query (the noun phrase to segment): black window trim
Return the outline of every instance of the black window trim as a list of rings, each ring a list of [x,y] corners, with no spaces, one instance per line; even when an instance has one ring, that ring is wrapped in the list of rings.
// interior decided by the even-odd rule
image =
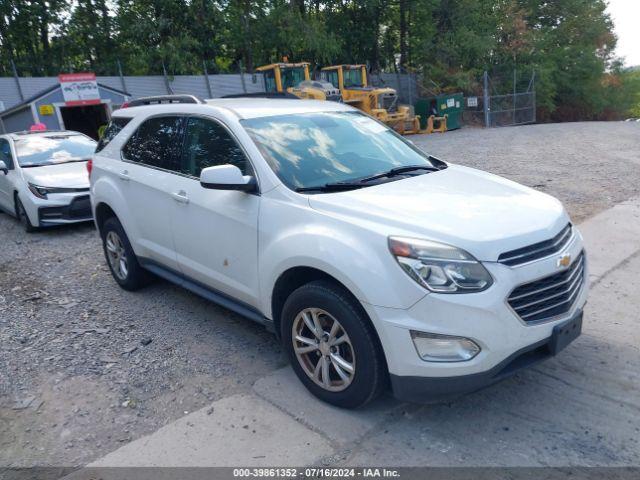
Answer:
[[[123,150],[132,137],[147,120],[160,117],[182,117],[185,121],[179,140],[181,144],[180,150],[182,155],[184,153],[187,123],[189,118],[200,118],[211,121],[218,124],[223,127],[240,148],[245,156],[253,172],[256,183],[256,191],[251,193],[258,196],[261,194],[259,174],[251,158],[243,144],[228,126],[224,122],[217,118],[201,113],[186,113],[169,112],[150,115],[141,120],[132,132],[122,144],[120,151],[121,161],[131,164],[141,166],[176,175],[200,182],[200,178],[192,175],[147,164],[130,160],[125,157]]]

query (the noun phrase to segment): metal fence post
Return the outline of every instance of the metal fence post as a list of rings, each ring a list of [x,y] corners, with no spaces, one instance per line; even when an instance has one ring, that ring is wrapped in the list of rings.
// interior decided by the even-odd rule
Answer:
[[[213,98],[212,90],[207,69],[206,66],[206,62],[207,61],[203,60],[203,68],[205,79],[205,81],[209,97],[209,98]]]
[[[516,124],[516,112],[517,90],[517,81],[516,70],[514,67],[513,74],[513,100],[512,104],[513,108],[513,123]]]
[[[485,70],[483,78],[483,107],[484,113],[485,127],[490,127],[489,93],[488,74]]]
[[[121,63],[119,59],[117,59],[117,63],[118,71],[122,87],[124,92],[128,92],[126,85],[125,80],[122,69]]]
[[[22,102],[25,100],[23,92],[20,83],[16,67],[14,62],[12,58],[10,61],[12,68],[14,77],[19,95]]]
[[[537,109],[536,100],[535,79],[535,70],[532,74],[532,82],[531,80],[532,86],[532,92],[533,98],[532,96],[533,108],[533,123],[537,123]]]
[[[239,63],[240,77],[243,90],[244,93],[247,93],[247,90],[244,77],[244,70],[242,60],[239,60]]]
[[[167,93],[171,95],[174,93],[170,85],[167,74],[165,66],[164,61],[162,61],[162,65],[163,75],[167,92]]]

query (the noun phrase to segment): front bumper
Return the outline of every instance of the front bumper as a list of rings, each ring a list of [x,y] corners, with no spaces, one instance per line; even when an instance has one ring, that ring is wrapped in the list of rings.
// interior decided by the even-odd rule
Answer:
[[[524,369],[550,358],[559,352],[554,336],[547,338],[519,350],[488,371],[467,375],[448,377],[427,377],[390,375],[391,386],[395,397],[403,401],[418,403],[425,403],[441,401],[479,390],[505,379]],[[556,326],[556,328],[579,320],[581,325],[583,313],[581,309],[568,321]]]
[[[585,305],[588,292],[588,265],[587,261],[579,292],[569,310],[561,315],[534,323],[526,323],[508,306],[507,299],[516,286],[558,273],[558,256],[566,253],[577,259],[583,250],[583,243],[580,234],[576,229],[575,236],[562,252],[547,258],[516,267],[490,262],[484,264],[494,278],[494,285],[485,291],[471,294],[452,295],[428,293],[409,309],[396,309],[363,304],[376,328],[385,354],[395,396],[403,399],[421,402],[444,398],[475,390],[504,378],[507,373],[549,357],[549,342],[555,328],[578,315]],[[482,349],[479,354],[468,361],[448,362],[432,362],[421,360],[411,338],[411,330],[428,333],[470,338]]]
[[[90,221],[93,219],[89,195],[85,195],[74,196],[68,204],[51,206],[38,206],[38,222],[39,226],[57,225]]]

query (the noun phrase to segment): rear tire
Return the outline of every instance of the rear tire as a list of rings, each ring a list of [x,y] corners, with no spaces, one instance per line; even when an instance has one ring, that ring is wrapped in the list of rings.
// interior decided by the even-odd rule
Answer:
[[[373,327],[356,299],[338,285],[327,281],[314,281],[295,290],[287,299],[283,308],[281,320],[281,337],[295,372],[300,380],[312,394],[326,402],[342,408],[355,408],[363,406],[380,395],[386,386],[388,377],[384,357]]]
[[[150,274],[141,267],[133,250],[126,234],[121,224],[117,218],[111,217],[106,220],[103,225],[101,230],[101,234],[103,242],[103,248],[106,260],[113,277],[122,288],[129,291],[135,291],[147,285],[150,281]]]
[[[37,227],[33,226],[27,214],[26,210],[19,197],[16,195],[15,200],[16,198],[16,214],[18,219],[24,228],[27,233],[32,233],[37,231]]]

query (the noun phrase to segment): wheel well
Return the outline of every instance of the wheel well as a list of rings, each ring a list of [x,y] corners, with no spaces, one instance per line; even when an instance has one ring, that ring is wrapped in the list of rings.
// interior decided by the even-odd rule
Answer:
[[[276,282],[273,290],[271,302],[272,308],[272,314],[276,335],[280,336],[280,319],[284,305],[289,295],[298,288],[313,281],[324,280],[333,283],[342,289],[354,298],[359,306],[360,303],[347,287],[334,277],[321,270],[315,268],[299,266],[301,267],[294,267],[282,273]]]
[[[96,223],[99,231],[101,234],[103,224],[108,218],[115,217],[117,218],[117,216],[113,210],[105,203],[100,203],[96,208],[95,217]]]
[[[19,215],[18,212],[17,199],[18,201],[18,192],[19,191],[15,190],[13,195],[14,201],[14,212],[18,218]]]

